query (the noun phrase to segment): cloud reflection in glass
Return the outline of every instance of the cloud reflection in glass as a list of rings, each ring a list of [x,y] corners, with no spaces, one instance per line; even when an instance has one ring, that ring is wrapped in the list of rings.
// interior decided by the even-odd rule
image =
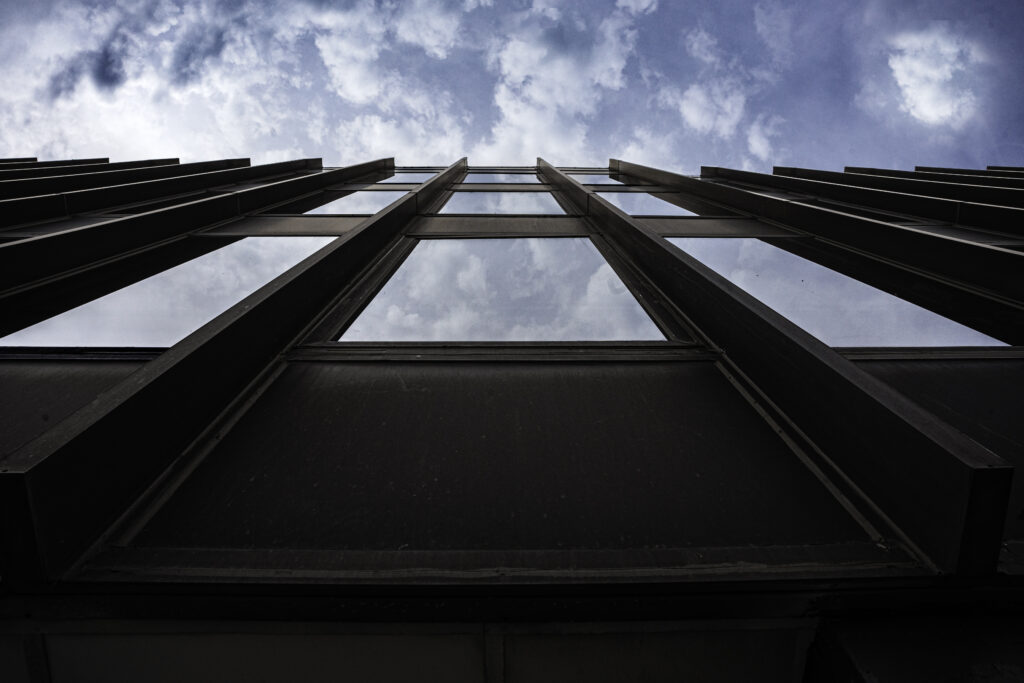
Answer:
[[[656,195],[646,193],[598,192],[600,196],[630,215],[686,216],[695,215],[693,212],[665,201]]]
[[[0,346],[125,347],[160,347],[171,346],[335,238],[331,237],[249,237],[198,257],[0,339]]]
[[[565,213],[549,192],[479,192],[455,191],[439,213],[446,214],[554,214],[561,215]]]
[[[692,238],[672,237],[669,241],[827,344],[845,347],[898,346],[1003,346],[1001,342],[914,304],[760,240],[751,238]]]
[[[516,238],[508,239],[450,239],[421,241],[384,287],[338,341],[568,341],[591,340],[664,340],[664,336],[589,240],[585,238]]]

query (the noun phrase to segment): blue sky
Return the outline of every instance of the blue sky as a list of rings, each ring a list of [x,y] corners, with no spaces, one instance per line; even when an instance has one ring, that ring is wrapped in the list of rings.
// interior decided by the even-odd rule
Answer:
[[[531,164],[538,154],[554,163],[605,165],[610,156],[696,174],[701,164],[769,171],[772,164],[840,169],[844,164],[912,168],[914,164],[964,166],[1024,165],[1024,92],[1021,87],[1024,2],[844,2],[608,0],[576,3],[541,0],[513,2],[413,0],[406,2],[169,2],[159,1],[2,3],[0,7],[0,156],[144,158],[175,155],[185,160],[246,156],[257,162],[321,155],[330,166],[393,155],[399,164],[447,164],[464,155],[477,164]]]

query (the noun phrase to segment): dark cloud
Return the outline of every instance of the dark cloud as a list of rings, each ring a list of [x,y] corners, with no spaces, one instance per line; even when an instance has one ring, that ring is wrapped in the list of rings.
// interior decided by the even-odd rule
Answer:
[[[95,54],[91,72],[93,80],[97,87],[107,90],[113,90],[123,84],[127,77],[125,63],[131,44],[130,36],[122,25],[114,30],[101,47]]]
[[[193,26],[175,47],[173,53],[170,66],[170,77],[172,82],[177,85],[184,85],[199,77],[208,61],[218,59],[226,44],[226,32],[224,28],[201,26]]]
[[[130,52],[134,46],[130,27],[120,24],[113,30],[96,50],[84,50],[63,61],[62,66],[49,78],[48,93],[52,100],[72,95],[84,75],[88,74],[99,89],[114,91],[125,82],[128,76],[126,64]]]
[[[94,59],[94,53],[86,51],[78,54],[69,60],[55,73],[51,76],[48,86],[48,92],[51,99],[58,99],[72,94],[76,88],[81,78]]]

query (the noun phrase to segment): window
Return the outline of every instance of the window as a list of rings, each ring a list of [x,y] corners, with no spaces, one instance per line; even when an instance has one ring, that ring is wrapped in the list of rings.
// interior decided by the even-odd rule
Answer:
[[[81,346],[154,347],[171,346],[231,306],[331,241],[333,237],[249,237],[198,257],[0,339],[1,346]]]
[[[395,175],[379,181],[379,183],[423,183],[437,175],[436,173],[426,172],[402,172],[398,171]]]
[[[606,174],[569,173],[568,175],[583,184],[595,184],[622,185],[624,184],[620,181],[612,178]]]
[[[421,241],[387,284],[342,335],[339,341],[557,341],[580,340],[663,340],[664,336],[590,241],[585,238],[514,238],[506,239],[446,239]]]
[[[539,183],[539,179],[535,174],[529,173],[484,173],[470,172],[462,182],[467,183]]]
[[[304,212],[306,215],[325,214],[374,214],[408,193],[402,191],[357,191]]]
[[[474,213],[489,214],[565,214],[550,192],[454,192],[440,212],[444,214]]]
[[[629,215],[657,215],[672,216],[695,215],[693,212],[670,203],[662,199],[658,195],[641,192],[628,193],[622,192],[600,192],[599,195]]]
[[[995,346],[1003,343],[912,303],[755,238],[693,238],[673,237],[668,240],[830,346]]]

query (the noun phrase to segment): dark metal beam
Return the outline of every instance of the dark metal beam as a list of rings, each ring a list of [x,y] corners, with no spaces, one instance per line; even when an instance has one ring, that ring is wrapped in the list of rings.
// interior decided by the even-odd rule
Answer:
[[[982,203],[1016,207],[1024,207],[1024,189],[1016,189],[995,187],[958,182],[946,182],[924,179],[911,179],[872,175],[862,175],[801,168],[775,166],[773,171],[773,175],[814,180],[837,184],[880,189],[888,191],[977,203]]]
[[[676,182],[676,186],[691,195],[704,198],[784,224],[792,226],[821,239],[822,246],[843,252],[846,258],[860,258],[873,274],[872,285],[883,274],[886,281],[892,275],[901,282],[901,296],[929,308],[938,310],[959,322],[1010,343],[1024,343],[1024,319],[1021,302],[1012,300],[1011,293],[1023,289],[1016,274],[1021,253],[945,237],[925,230],[871,219],[794,200],[784,200],[755,194],[743,189],[630,164],[631,168],[667,183]],[[980,268],[967,266],[974,257],[991,264],[993,252],[998,254],[1001,265],[991,272],[979,272]],[[951,307],[943,302],[956,302]]]
[[[4,164],[18,162],[36,162],[38,157],[14,157],[12,158],[0,158],[0,164]]]
[[[0,180],[5,180],[38,177],[63,176],[94,172],[99,171],[171,165],[177,165],[179,161],[177,158],[142,160],[110,163],[105,161],[91,164],[92,160],[85,160],[91,163],[77,163],[73,165],[61,166],[46,165],[40,164],[18,169],[8,170],[0,165]]]
[[[997,205],[938,198],[909,193],[859,187],[815,180],[811,180],[713,167],[702,167],[702,178],[720,178],[753,184],[764,187],[814,195],[820,197],[958,225],[971,226],[1024,236],[1024,209]]]
[[[910,171],[864,167],[846,166],[845,174],[857,174],[938,181],[1012,188],[1024,188],[1024,177],[994,177],[978,175],[971,175],[948,173],[938,173],[923,171]]]
[[[15,300],[17,292],[41,280],[112,257],[229,220],[260,208],[369,173],[388,162],[382,160],[275,182],[264,186],[208,198],[134,215],[0,245],[0,310]],[[304,160],[308,169],[320,168],[320,159]],[[37,198],[39,202],[62,201],[59,196]]]
[[[466,159],[461,159],[441,174],[395,202],[225,312],[40,437],[20,449],[0,465],[0,498],[8,528],[4,543],[4,581],[35,581],[61,576],[89,548],[164,469],[296,339],[325,308],[399,237],[423,206],[432,204],[450,181],[465,171]],[[272,185],[233,195],[242,211],[283,199],[281,189]],[[326,184],[337,183],[346,174],[394,162],[388,159],[321,174]],[[286,181],[303,189],[302,182]]]
[[[234,168],[248,167],[250,163],[249,158],[235,158],[180,164],[94,172],[75,175],[9,180],[0,180],[0,199],[64,193],[74,191],[111,186]]]
[[[754,384],[820,448],[826,458],[942,570],[968,573],[991,572],[997,562],[1012,470],[1004,461],[956,431],[851,363],[838,353],[554,167],[538,159],[541,175],[574,201],[592,219],[598,230],[641,268],[669,296]],[[701,181],[612,159],[610,168],[660,184],[682,186]],[[906,482],[923,481],[927,484],[910,488]]]
[[[987,169],[974,169],[926,166],[915,166],[915,170],[919,171],[941,173],[989,176],[999,176],[1024,174],[1024,170],[1020,172],[1004,168],[999,170]]]
[[[84,212],[95,211],[121,205],[203,190],[222,185],[265,178],[310,168],[308,160],[293,160],[257,166],[206,171],[163,178],[46,195],[0,200],[0,227],[7,227],[30,221],[61,218]]]
[[[82,165],[88,165],[105,164],[109,162],[109,158],[104,157],[100,158],[90,158],[61,160],[39,161],[34,158],[30,160],[24,159],[15,159],[3,162],[0,167],[4,170],[27,168],[68,167]]]

